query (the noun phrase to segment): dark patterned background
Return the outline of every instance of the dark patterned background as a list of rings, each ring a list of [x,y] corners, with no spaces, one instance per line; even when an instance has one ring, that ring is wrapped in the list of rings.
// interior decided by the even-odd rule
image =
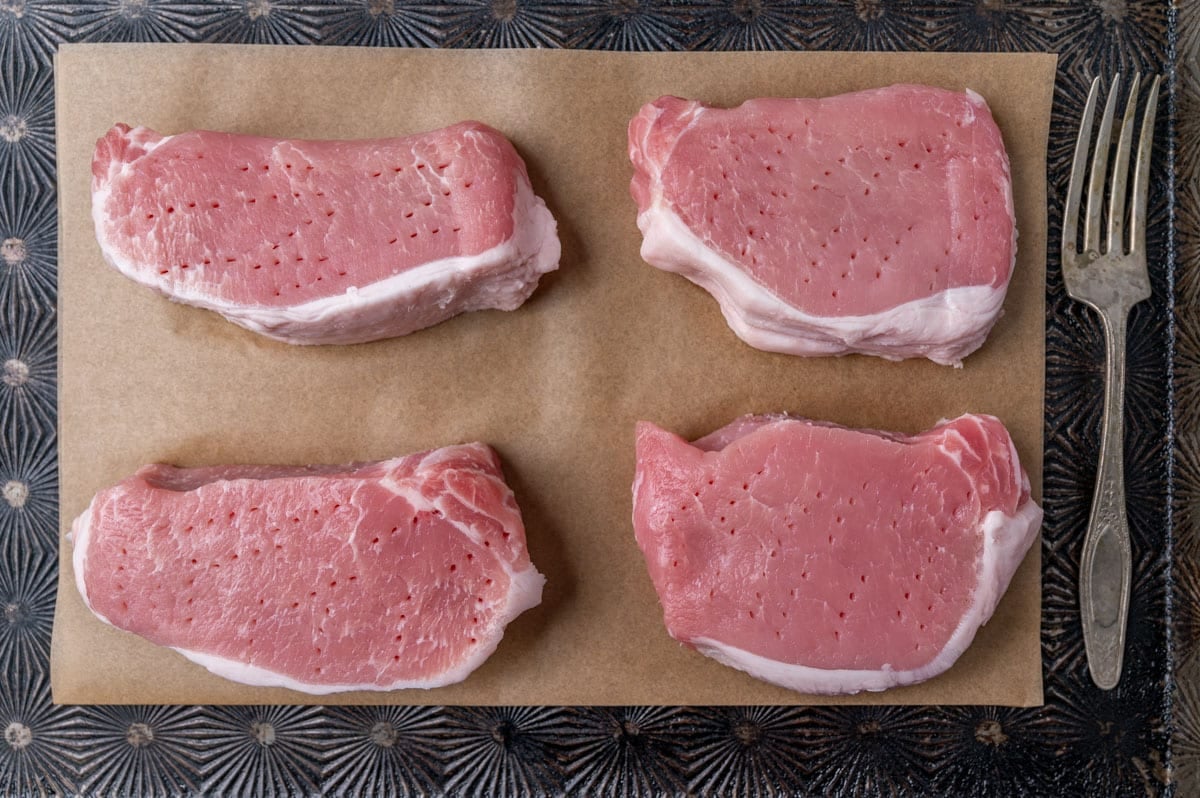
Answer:
[[[1200,512],[1200,320],[1191,312],[1200,296],[1200,63],[1200,4],[1111,0],[1067,3],[990,0],[944,2],[735,0],[458,0],[454,2],[241,0],[202,3],[162,0],[0,0],[0,490],[0,794],[170,795],[436,794],[707,795],[1200,795],[1200,541],[1192,523]],[[557,47],[608,49],[813,49],[1051,51],[1061,54],[1050,143],[1050,241],[1056,241],[1074,133],[1090,77],[1138,69],[1167,71],[1151,200],[1152,300],[1135,310],[1130,327],[1127,463],[1135,572],[1125,676],[1116,691],[1098,691],[1087,676],[1077,609],[1077,560],[1091,496],[1098,437],[1103,347],[1097,319],[1064,296],[1055,246],[1049,252],[1043,639],[1046,707],[1031,709],[972,707],[717,708],[59,707],[50,702],[48,656],[57,572],[56,379],[56,229],[52,55],[65,41],[246,42],[380,46]]]

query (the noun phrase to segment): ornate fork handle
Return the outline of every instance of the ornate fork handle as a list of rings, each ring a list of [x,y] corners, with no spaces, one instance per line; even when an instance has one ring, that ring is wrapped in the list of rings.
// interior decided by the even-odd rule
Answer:
[[[1064,211],[1062,248],[1064,284],[1069,295],[1100,313],[1106,342],[1106,377],[1099,465],[1091,513],[1080,563],[1081,621],[1090,672],[1095,683],[1102,689],[1114,689],[1121,676],[1130,598],[1132,555],[1125,499],[1123,459],[1126,328],[1130,308],[1152,295],[1147,266],[1146,226],[1149,175],[1155,115],[1161,77],[1154,75],[1145,105],[1140,135],[1134,132],[1141,76],[1135,74],[1125,104],[1105,212],[1105,200],[1111,135],[1120,82],[1118,74],[1110,87],[1089,167],[1088,153],[1101,78],[1093,79],[1080,125]],[[1077,246],[1084,177],[1090,170],[1086,214],[1083,219],[1083,248]],[[1139,138],[1133,163],[1132,190],[1128,192],[1130,157],[1135,135]],[[1107,217],[1107,236],[1102,239],[1101,226]]]
[[[1081,559],[1081,584],[1084,640],[1089,667],[1095,684],[1104,689],[1115,687],[1121,675],[1129,602],[1132,559],[1126,507],[1123,468],[1125,352],[1128,307],[1120,305],[1100,310],[1105,335],[1107,362],[1100,454],[1095,492]]]

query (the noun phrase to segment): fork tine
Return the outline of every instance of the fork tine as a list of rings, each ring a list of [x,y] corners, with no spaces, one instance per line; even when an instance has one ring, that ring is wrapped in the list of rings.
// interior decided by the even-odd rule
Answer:
[[[1093,155],[1087,201],[1087,210],[1084,223],[1084,242],[1085,252],[1099,252],[1101,219],[1111,137],[1111,131],[1120,79],[1120,75],[1116,74],[1108,95]]]
[[[1131,252],[1144,254],[1146,247],[1145,234],[1147,210],[1149,170],[1151,155],[1155,117],[1161,79],[1161,75],[1156,75],[1151,87],[1144,111],[1134,175],[1134,189],[1131,206],[1130,227]]]
[[[1107,252],[1119,254],[1124,253],[1124,235],[1126,204],[1126,188],[1128,167],[1141,74],[1136,72],[1131,82],[1117,146],[1116,159],[1113,165],[1111,191],[1108,213],[1108,225]]]
[[[1074,255],[1077,251],[1076,241],[1078,234],[1079,213],[1082,189],[1087,162],[1088,146],[1094,115],[1100,79],[1098,75],[1092,82],[1080,124],[1069,182],[1062,227],[1062,250],[1064,254]]]

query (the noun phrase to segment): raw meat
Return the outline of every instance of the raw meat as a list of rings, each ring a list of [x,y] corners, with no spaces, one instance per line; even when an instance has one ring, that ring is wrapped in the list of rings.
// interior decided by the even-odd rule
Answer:
[[[919,357],[954,365],[981,345],[999,316],[1014,264],[1015,228],[1008,158],[998,129],[983,98],[972,92],[958,93],[922,86],[902,85],[821,99],[755,99],[727,111],[668,96],[645,106],[629,125],[629,152],[636,171],[630,188],[639,208],[638,225],[644,235],[642,257],[653,266],[683,275],[713,294],[733,332],[755,348],[800,355],[840,355],[855,352],[895,359]]]
[[[706,655],[769,682],[806,693],[831,694],[876,690],[922,681],[945,671],[957,660],[992,613],[1040,528],[1042,511],[1031,499],[1029,482],[1006,429],[993,416],[965,415],[916,436],[860,431],[783,416],[747,416],[692,444],[647,422],[638,424],[633,520],[636,535],[661,602],[669,634]]]
[[[280,686],[319,695],[338,691],[438,687],[463,680],[495,650],[509,621],[540,602],[544,578],[530,562],[520,513],[494,452],[484,444],[469,444],[361,465],[309,467],[236,466],[182,469],[153,464],[97,495],[73,526],[75,583],[86,604],[101,620],[173,649],[222,677],[251,685]]]
[[[555,222],[542,200],[534,195],[521,157],[500,133],[479,123],[467,122],[408,138],[350,141],[279,140],[199,130],[165,137],[147,129],[117,125],[98,142],[93,161],[93,218],[103,256],[123,274],[180,302],[214,310],[232,321],[274,339],[297,344],[348,344],[407,334],[467,311],[491,308],[514,310],[531,295],[541,275],[557,268],[560,252]]]

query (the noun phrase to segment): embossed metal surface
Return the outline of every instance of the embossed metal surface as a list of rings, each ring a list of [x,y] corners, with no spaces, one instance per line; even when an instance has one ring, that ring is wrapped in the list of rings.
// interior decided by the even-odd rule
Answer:
[[[1200,795],[1200,543],[1194,529],[1200,498],[1200,327],[1193,309],[1200,298],[1200,185],[1200,71],[1197,64],[1197,4],[1116,0],[1085,2],[830,0],[809,3],[778,0],[458,0],[452,2],[232,0],[204,3],[163,0],[0,0],[0,795],[631,795],[1072,795],[1089,796]],[[1126,463],[1133,583],[1124,677],[1112,692],[1096,689],[1088,675],[1078,614],[1079,555],[1094,483],[1102,398],[1103,341],[1098,318],[1065,296],[1056,246],[1048,254],[1043,656],[1047,703],[1043,708],[941,707],[747,708],[57,707],[49,701],[48,652],[57,568],[56,385],[56,217],[53,150],[52,53],[64,41],[253,42],[371,46],[562,47],[609,49],[858,49],[1052,51],[1061,54],[1049,153],[1050,241],[1057,241],[1075,131],[1092,76],[1157,71],[1167,74],[1155,145],[1148,242],[1152,298],[1134,309],[1129,324]]]
[[[1093,80],[1079,133],[1064,211],[1061,271],[1068,294],[1099,313],[1106,344],[1105,392],[1096,485],[1081,560],[1081,602],[1084,643],[1090,672],[1095,683],[1103,689],[1115,688],[1121,677],[1131,583],[1132,555],[1126,508],[1124,464],[1125,366],[1127,317],[1132,306],[1151,297],[1145,247],[1145,235],[1148,176],[1161,76],[1154,76],[1145,102],[1140,126],[1136,121],[1141,75],[1132,76],[1123,115],[1113,128],[1121,84],[1118,75],[1110,86],[1095,144],[1091,144],[1093,121],[1099,97],[1100,77]],[[1088,185],[1082,231],[1082,251],[1077,246],[1086,174]],[[1108,168],[1110,135],[1117,142],[1112,167]],[[1106,174],[1111,174],[1111,188],[1105,192]],[[1102,236],[1101,221],[1107,224],[1107,236]],[[1124,234],[1128,214],[1128,245]]]

